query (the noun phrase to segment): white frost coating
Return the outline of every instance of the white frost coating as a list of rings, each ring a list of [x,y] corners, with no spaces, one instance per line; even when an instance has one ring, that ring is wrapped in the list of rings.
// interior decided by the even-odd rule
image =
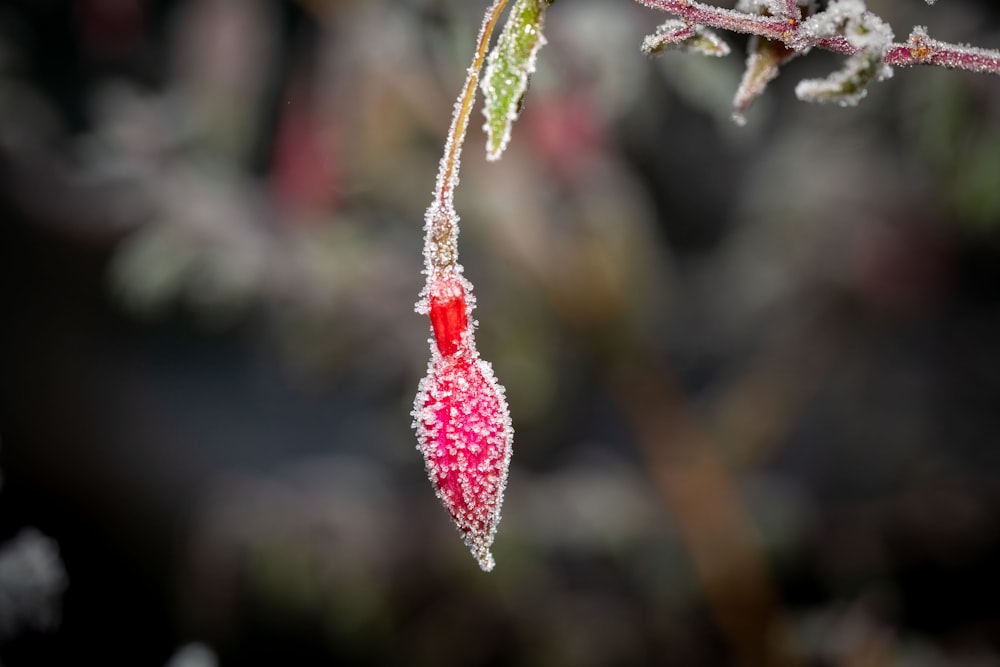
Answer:
[[[452,357],[443,357],[435,351],[428,365],[428,373],[420,383],[411,415],[428,476],[435,490],[436,496],[449,511],[466,545],[484,571],[491,571],[496,563],[490,551],[500,519],[512,449],[513,429],[503,388],[496,379],[491,365],[474,353],[470,366],[464,366],[469,360],[457,361]]]
[[[453,268],[453,272],[450,277],[458,282],[464,291],[464,295],[466,306],[466,314],[470,322],[475,323],[472,317],[472,312],[475,308],[477,303],[476,298],[473,292],[473,286],[471,282],[464,277],[464,268],[460,263],[456,263]],[[433,281],[429,278],[421,290],[414,308],[416,313],[422,315],[429,315],[430,311],[430,305],[429,301],[430,295],[431,285]]]
[[[423,252],[425,266],[424,273],[429,277],[441,271],[443,267],[450,267],[457,272],[461,273],[461,267],[457,266],[458,250],[457,244],[459,232],[459,217],[450,203],[445,207],[436,198],[426,212],[424,228],[425,236]],[[457,170],[453,182],[457,185],[458,180]]]
[[[740,12],[773,16],[780,16],[784,14],[784,4],[783,0],[739,0],[736,4],[735,9]]]

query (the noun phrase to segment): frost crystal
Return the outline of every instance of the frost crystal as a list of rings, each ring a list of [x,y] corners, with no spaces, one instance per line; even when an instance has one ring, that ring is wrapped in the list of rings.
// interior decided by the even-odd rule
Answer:
[[[494,560],[490,550],[498,524],[511,455],[513,430],[503,388],[495,378],[490,364],[479,357],[473,336],[474,322],[471,318],[471,285],[457,272],[428,278],[418,310],[426,310],[430,317],[433,335],[428,373],[420,383],[412,412],[413,424],[429,478],[439,498],[451,515],[465,542],[484,571],[493,570]]]
[[[490,54],[482,84],[485,101],[483,111],[486,121],[483,128],[487,133],[487,159],[493,161],[499,159],[509,142],[512,124],[519,115],[530,76],[535,70],[537,52],[546,42],[542,32],[545,10],[550,0],[517,0],[494,49]]]

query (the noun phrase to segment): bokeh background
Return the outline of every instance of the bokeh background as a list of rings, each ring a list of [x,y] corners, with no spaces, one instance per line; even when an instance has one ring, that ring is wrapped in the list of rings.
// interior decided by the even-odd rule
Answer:
[[[626,0],[560,0],[549,11],[545,48],[511,147],[500,164],[486,164],[476,112],[458,194],[463,263],[478,292],[479,347],[506,386],[517,431],[494,573],[481,574],[432,494],[409,425],[413,394],[426,366],[428,324],[412,311],[420,285],[422,223],[451,110],[485,3],[465,0],[8,0],[0,4],[0,539],[0,660],[5,665],[580,665],[1000,666],[1000,79],[926,68],[899,70],[856,108],[812,107],[794,100],[794,83],[835,69],[837,57],[817,52],[791,62],[739,129],[728,120],[745,38],[726,36],[737,54],[717,61],[677,53],[647,61],[638,45],[665,17]],[[936,38],[1000,47],[1000,10],[991,0],[870,0],[901,38],[920,23]]]

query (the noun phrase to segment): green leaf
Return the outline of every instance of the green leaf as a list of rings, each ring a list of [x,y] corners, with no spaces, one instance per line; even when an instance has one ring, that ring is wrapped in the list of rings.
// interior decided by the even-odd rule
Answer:
[[[489,56],[486,70],[481,86],[485,96],[484,114],[486,118],[484,129],[487,134],[487,160],[498,160],[509,142],[512,125],[520,113],[530,74],[534,72],[537,52],[545,42],[542,32],[545,8],[550,4],[550,0],[516,0],[502,32]]]

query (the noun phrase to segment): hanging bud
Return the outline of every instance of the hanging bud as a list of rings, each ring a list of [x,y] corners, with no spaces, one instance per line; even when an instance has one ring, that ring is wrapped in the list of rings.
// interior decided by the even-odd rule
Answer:
[[[458,261],[458,216],[453,207],[454,190],[457,185],[462,146],[479,79],[479,75],[494,28],[508,0],[493,0],[484,16],[473,60],[456,103],[434,191],[434,198],[425,216],[424,272],[428,277],[416,307],[418,313],[429,315],[433,335],[427,375],[420,381],[411,416],[428,475],[438,497],[446,508],[483,571],[491,571],[495,563],[490,551],[499,521],[512,448],[513,430],[503,388],[496,380],[490,364],[479,357],[474,338],[475,321],[469,317],[475,305],[471,284],[462,277],[462,268]],[[525,82],[533,66],[535,50],[542,44],[540,11],[548,2],[519,0],[506,26],[519,25],[510,38],[516,41],[515,55]],[[521,20],[519,12],[537,9],[536,18]],[[510,92],[515,107],[524,92]],[[530,48],[526,57],[521,50],[525,43]]]
[[[431,356],[427,374],[419,385],[412,414],[420,451],[423,455],[427,472],[437,496],[451,515],[465,542],[484,571],[493,570],[494,560],[490,551],[498,524],[511,453],[513,432],[503,388],[495,379],[491,365],[478,356],[473,335],[474,321],[469,317],[474,303],[470,284],[458,272],[430,276],[417,310],[429,314],[433,334]]]

